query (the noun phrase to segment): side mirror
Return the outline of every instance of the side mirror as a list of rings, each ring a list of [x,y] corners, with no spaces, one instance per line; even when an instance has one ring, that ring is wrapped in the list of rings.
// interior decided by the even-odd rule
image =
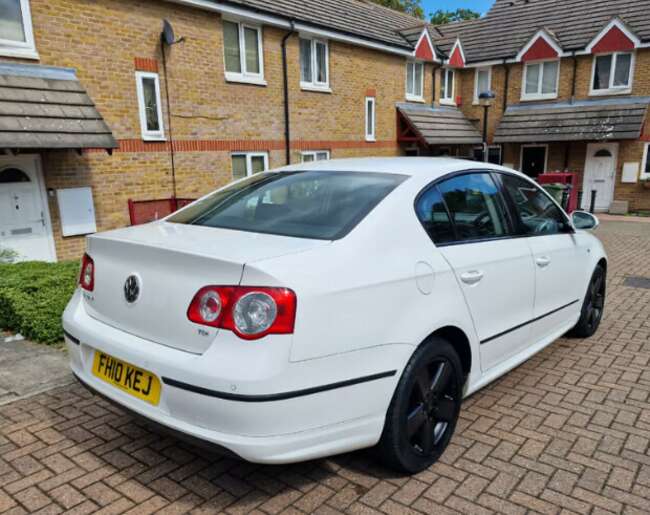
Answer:
[[[598,227],[600,222],[596,216],[590,213],[582,211],[574,211],[571,215],[572,222],[576,230],[593,230]]]

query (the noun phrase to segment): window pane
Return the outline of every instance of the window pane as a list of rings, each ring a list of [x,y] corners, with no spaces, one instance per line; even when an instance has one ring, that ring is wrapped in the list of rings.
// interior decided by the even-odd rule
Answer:
[[[367,122],[366,133],[367,136],[374,136],[374,102],[371,100],[367,100],[366,113],[367,119],[366,117]]]
[[[441,90],[440,95],[441,99],[443,99],[447,98],[447,70],[443,70],[441,76]]]
[[[414,69],[415,63],[407,62],[406,87],[407,94],[412,95],[414,94]]]
[[[543,68],[542,90],[542,94],[553,94],[557,92],[557,87],[558,69],[559,63],[556,61],[544,63]]]
[[[316,160],[318,161],[327,160],[329,159],[329,155],[328,152],[318,152],[316,155]]]
[[[216,192],[189,208],[174,215],[169,221],[173,222],[262,233],[329,240],[342,238],[358,224],[378,203],[407,177],[399,175],[389,174],[305,171],[301,172],[284,172],[256,175],[246,180]]]
[[[224,45],[225,65],[228,72],[241,73],[240,49],[239,40],[239,34],[238,25],[235,23],[224,21],[223,23]]]
[[[454,93],[454,88],[455,72],[452,70],[447,70],[447,79],[448,79],[446,92],[448,100],[449,99],[453,99]]]
[[[645,161],[646,161],[645,165],[645,169],[644,171],[646,175],[650,175],[650,145],[646,145],[645,152]]]
[[[488,162],[492,163],[493,164],[500,165],[502,164],[501,159],[501,147],[489,147],[488,154]]]
[[[23,20],[20,0],[0,0],[0,39],[13,40],[11,41],[26,42],[23,24]]]
[[[429,235],[436,244],[448,243],[455,240],[455,236],[452,225],[445,207],[439,189],[434,186],[424,193],[419,199],[416,208],[417,215]]]
[[[316,159],[314,159],[314,154],[303,154],[302,157],[302,161],[303,163],[308,162],[312,162]]]
[[[516,206],[520,219],[527,234],[545,235],[563,232],[568,225],[564,216],[559,209],[541,189],[526,180],[510,175],[502,174],[502,179],[505,187]]]
[[[482,93],[489,91],[489,72],[486,70],[482,70],[477,73],[477,97]]]
[[[154,78],[148,77],[142,78],[143,97],[144,97],[147,131],[160,131],[160,122],[158,118],[158,107],[156,91],[156,83]]]
[[[260,73],[259,51],[258,42],[258,31],[259,30],[245,27],[244,30],[245,54],[246,60],[246,72],[251,73]]]
[[[593,88],[594,90],[605,89],[609,89],[612,62],[613,56],[611,55],[607,55],[603,56],[597,56],[596,59]]]
[[[233,179],[237,180],[247,176],[246,167],[246,155],[232,155],[232,161]]]
[[[422,91],[423,67],[423,63],[414,63],[414,74],[415,72],[414,81],[414,96],[421,97],[423,93]]]
[[[306,82],[312,82],[312,53],[311,40],[305,39],[300,39],[300,49],[301,71],[301,81]]]
[[[327,47],[325,44],[318,42],[315,43],[316,57],[316,70],[317,74],[316,78],[316,82],[323,84],[328,82],[327,73]]]
[[[445,202],[450,212],[456,228],[457,238],[461,240],[477,240],[508,235],[505,213],[497,188],[489,175],[485,173],[476,173],[464,175],[442,182],[439,187]]]
[[[539,82],[540,66],[538,63],[533,65],[527,65],[526,70],[526,79],[525,90],[526,94],[535,94],[539,93],[538,88]]]
[[[251,161],[252,172],[253,174],[257,173],[262,172],[265,170],[265,160],[264,156],[252,156]]]
[[[631,59],[631,54],[618,54],[616,60],[616,67],[614,77],[614,87],[624,87],[630,85]]]

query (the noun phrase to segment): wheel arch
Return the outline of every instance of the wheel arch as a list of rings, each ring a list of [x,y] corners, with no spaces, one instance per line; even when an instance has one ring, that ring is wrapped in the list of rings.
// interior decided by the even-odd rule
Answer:
[[[463,369],[463,373],[466,378],[470,375],[472,369],[473,363],[471,346],[469,338],[463,330],[456,326],[451,325],[447,325],[432,332],[421,344],[422,345],[426,344],[434,337],[439,337],[448,341],[458,353]]]

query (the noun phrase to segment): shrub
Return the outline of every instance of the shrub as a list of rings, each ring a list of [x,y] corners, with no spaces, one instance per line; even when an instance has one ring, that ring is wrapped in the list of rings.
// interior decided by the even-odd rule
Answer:
[[[76,262],[47,263],[41,262],[24,262],[12,264],[0,264],[0,328],[20,333],[29,339],[49,344],[61,341],[63,337],[61,317],[67,303],[75,290],[79,266]]]

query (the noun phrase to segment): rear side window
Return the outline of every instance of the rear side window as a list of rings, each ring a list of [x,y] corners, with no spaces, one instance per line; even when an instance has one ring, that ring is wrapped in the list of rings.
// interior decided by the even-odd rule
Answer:
[[[507,219],[505,207],[498,188],[489,173],[468,173],[439,182],[419,197],[416,209],[418,216],[435,243],[440,244],[456,242],[466,242],[505,237],[511,234]]]
[[[368,213],[407,177],[395,174],[350,172],[302,171],[258,174],[221,190],[167,218],[171,222],[303,238],[332,240],[341,238],[354,228]]]

